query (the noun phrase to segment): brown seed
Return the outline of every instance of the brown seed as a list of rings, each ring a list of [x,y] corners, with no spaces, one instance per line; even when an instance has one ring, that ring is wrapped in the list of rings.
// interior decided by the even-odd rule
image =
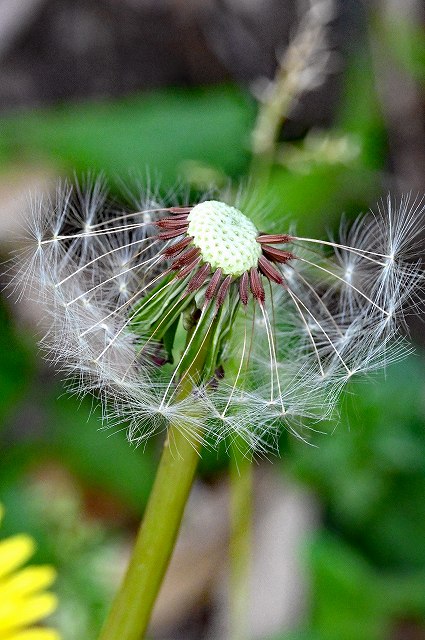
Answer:
[[[272,247],[264,245],[262,248],[264,254],[270,261],[285,264],[289,261],[296,258],[296,256],[290,252],[285,251]]]
[[[249,273],[250,281],[250,287],[253,295],[255,299],[257,299],[260,303],[264,303],[265,299],[265,294],[264,290],[259,273],[255,267],[251,268]]]
[[[171,213],[174,214],[187,214],[191,211],[192,207],[171,207],[167,210]]]
[[[199,264],[201,260],[201,256],[198,256],[191,262],[182,268],[177,275],[177,278],[182,279],[184,278],[196,268]]]
[[[239,293],[240,299],[243,305],[246,306],[248,302],[249,292],[249,277],[247,272],[244,272],[240,280],[239,285]]]
[[[188,236],[169,247],[164,250],[163,253],[165,257],[172,257],[172,256],[177,254],[184,249],[193,241],[193,237],[189,236]]]
[[[294,239],[292,237],[286,234],[274,234],[270,235],[266,234],[261,234],[256,238],[257,242],[261,243],[261,244],[265,243],[272,244],[281,244],[290,242]]]
[[[222,272],[221,268],[218,268],[214,273],[206,290],[205,295],[205,302],[207,303],[213,298],[216,291],[218,285],[222,276]]]
[[[183,227],[187,227],[187,216],[179,216],[175,218],[165,218],[156,222],[155,225],[160,228],[167,229],[173,229]]]
[[[178,237],[186,232],[186,228],[181,228],[183,229],[169,230],[165,231],[158,234],[158,239],[163,240],[167,240]]]
[[[210,272],[210,264],[206,262],[199,270],[191,279],[188,284],[187,293],[191,293],[195,291],[201,287]]]
[[[217,310],[222,305],[225,299],[230,286],[232,280],[232,276],[228,275],[224,280],[221,285],[218,291],[216,299],[216,304]]]
[[[178,269],[185,266],[191,262],[192,262],[194,258],[198,257],[200,253],[200,248],[194,247],[183,253],[178,257],[174,260],[171,266],[172,269]]]
[[[278,284],[284,284],[284,279],[281,273],[262,255],[259,259],[258,263],[260,271],[268,278]]]

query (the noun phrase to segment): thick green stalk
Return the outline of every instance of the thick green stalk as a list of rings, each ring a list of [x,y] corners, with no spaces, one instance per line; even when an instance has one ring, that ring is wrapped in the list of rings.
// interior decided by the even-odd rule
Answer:
[[[186,504],[194,478],[199,458],[200,440],[183,432],[182,428],[171,425],[165,442],[156,477],[127,571],[100,636],[98,640],[140,640],[144,638],[154,605],[174,548]],[[202,370],[208,350],[206,345],[199,350],[181,383],[178,398],[182,399],[190,394],[192,390],[191,375]]]
[[[144,637],[155,601],[168,565],[178,533],[185,507],[193,481],[199,457],[199,452],[195,443],[189,441],[179,428],[171,426],[164,447],[154,485],[137,538],[133,554],[121,587],[114,601],[108,618],[100,636],[100,640],[140,640]]]
[[[247,640],[249,636],[249,609],[252,548],[252,463],[249,449],[244,441],[236,441],[232,447],[232,456],[230,468],[230,520],[231,524],[230,541],[230,629],[229,636],[230,640]]]

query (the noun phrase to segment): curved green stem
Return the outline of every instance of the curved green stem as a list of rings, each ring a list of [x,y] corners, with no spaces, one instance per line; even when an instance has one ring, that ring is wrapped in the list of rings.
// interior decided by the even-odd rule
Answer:
[[[170,425],[155,480],[127,571],[100,636],[98,640],[143,640],[157,596],[172,554],[198,463],[201,438],[192,433],[185,433],[181,426]],[[197,353],[187,371],[187,375],[181,381],[178,399],[186,398],[192,391],[191,375],[202,370],[208,350],[206,344]],[[187,339],[189,344],[190,334]]]
[[[230,547],[230,629],[229,640],[247,640],[249,636],[249,606],[251,573],[252,525],[252,465],[250,453],[247,445],[241,440],[232,445],[232,456],[230,468],[230,518],[231,522]]]
[[[140,640],[144,637],[154,604],[171,556],[180,526],[185,507],[190,491],[199,458],[199,451],[194,442],[190,442],[180,429],[171,426],[164,447],[154,485],[137,538],[133,554],[121,587],[113,603],[111,611],[100,636],[100,640]]]

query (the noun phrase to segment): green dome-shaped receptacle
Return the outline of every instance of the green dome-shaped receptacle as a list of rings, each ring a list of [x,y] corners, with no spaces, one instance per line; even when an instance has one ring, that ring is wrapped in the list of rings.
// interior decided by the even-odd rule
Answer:
[[[189,224],[188,234],[194,238],[193,244],[201,250],[201,255],[204,262],[208,262],[213,270],[221,268],[225,275],[239,276],[257,266],[261,251],[261,246],[256,240],[258,232],[253,223],[238,209],[219,201],[212,200],[203,202],[193,207],[188,217]]]

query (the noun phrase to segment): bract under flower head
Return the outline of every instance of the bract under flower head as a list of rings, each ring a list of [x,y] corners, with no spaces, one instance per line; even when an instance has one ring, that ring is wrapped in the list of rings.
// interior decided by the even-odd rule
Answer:
[[[373,370],[401,356],[406,350],[397,330],[406,304],[414,296],[422,277],[418,263],[408,263],[424,223],[422,201],[405,198],[397,205],[390,200],[379,214],[360,218],[349,231],[344,226],[340,242],[298,236],[287,226],[271,233],[259,233],[243,207],[215,200],[176,207],[155,201],[150,194],[138,199],[138,210],[117,213],[98,184],[86,191],[65,185],[58,192],[56,201],[42,203],[35,209],[32,233],[35,241],[19,274],[21,281],[38,292],[38,298],[51,312],[49,329],[43,343],[54,359],[75,376],[77,391],[99,390],[112,423],[130,420],[129,438],[136,443],[174,423],[192,438],[203,439],[209,435],[218,442],[238,433],[260,452],[273,445],[274,436],[286,427],[303,437],[309,422],[329,416],[346,382],[358,373]]]

